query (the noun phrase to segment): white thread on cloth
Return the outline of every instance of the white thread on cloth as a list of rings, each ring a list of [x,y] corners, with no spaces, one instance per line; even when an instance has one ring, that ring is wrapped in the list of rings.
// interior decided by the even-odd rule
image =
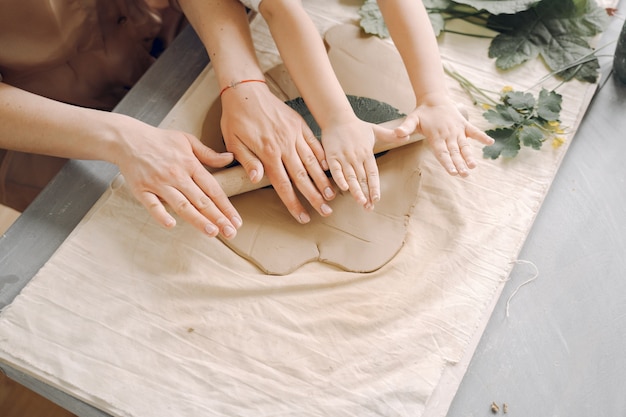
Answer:
[[[534,269],[534,273],[532,277],[518,285],[514,290],[509,296],[507,300],[506,305],[505,313],[506,317],[509,317],[509,310],[511,301],[521,288],[537,279],[539,276],[539,271],[537,267],[533,262],[526,260],[518,260],[513,261],[510,263],[518,264],[522,264],[531,265]],[[511,278],[507,278],[507,282],[508,280]]]

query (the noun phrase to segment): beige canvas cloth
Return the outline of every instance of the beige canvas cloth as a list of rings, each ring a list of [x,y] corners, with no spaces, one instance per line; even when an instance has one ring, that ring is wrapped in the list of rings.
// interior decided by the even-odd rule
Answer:
[[[563,125],[568,126],[567,141],[560,149],[524,150],[514,160],[483,161],[467,180],[447,176],[423,142],[420,155],[421,189],[411,217],[404,246],[390,263],[371,273],[349,273],[325,264],[311,263],[286,276],[268,276],[217,241],[203,236],[184,223],[170,232],[156,225],[142,207],[132,200],[120,177],[13,303],[0,313],[0,360],[26,372],[116,416],[152,417],[167,416],[401,416],[444,415],[484,326],[492,309],[596,86],[572,83],[560,91],[564,94]],[[540,62],[532,62],[506,74],[498,73],[487,56],[487,40],[446,34],[439,40],[444,61],[477,84],[496,91],[508,84],[521,90],[534,84],[546,71]],[[188,126],[193,132],[201,128],[204,110],[194,106],[198,94],[217,94],[210,68],[206,69],[164,122],[165,126]],[[323,33],[338,24],[356,22],[358,2],[315,1],[305,3]],[[253,31],[264,69],[274,68],[279,62],[262,19],[253,21]],[[471,121],[486,129],[480,110],[472,107],[464,93],[450,80],[455,99],[469,105]]]

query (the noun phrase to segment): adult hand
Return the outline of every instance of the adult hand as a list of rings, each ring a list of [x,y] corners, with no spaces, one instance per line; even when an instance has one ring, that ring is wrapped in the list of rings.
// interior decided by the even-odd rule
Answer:
[[[175,226],[176,221],[165,208],[163,202],[167,203],[179,216],[207,235],[214,237],[219,233],[226,238],[233,238],[242,223],[240,216],[216,180],[202,164],[213,167],[223,167],[233,161],[233,156],[230,152],[220,154],[205,146],[194,136],[184,132],[155,128],[127,117],[120,125],[119,135],[121,148],[116,148],[116,156],[111,160],[118,165],[135,198],[144,205],[156,221],[168,228]]]
[[[335,193],[328,178],[324,172],[328,168],[322,147],[300,115],[273,95],[265,85],[258,83],[245,83],[226,90],[222,96],[222,111],[221,128],[227,148],[243,166],[252,182],[259,182],[265,173],[279,196],[293,217],[302,224],[310,222],[310,216],[295,193],[296,188],[320,215],[327,216],[333,212],[327,202],[335,197]]]
[[[469,139],[474,139],[486,145],[494,144],[494,140],[485,133],[470,123],[463,115],[455,104],[445,99],[444,100],[431,102],[426,101],[409,114],[401,125],[395,128],[396,135],[400,138],[406,137],[416,131],[423,134],[429,143],[437,159],[450,175],[458,175],[465,177],[469,175],[469,170],[477,166],[476,161],[472,154]]]

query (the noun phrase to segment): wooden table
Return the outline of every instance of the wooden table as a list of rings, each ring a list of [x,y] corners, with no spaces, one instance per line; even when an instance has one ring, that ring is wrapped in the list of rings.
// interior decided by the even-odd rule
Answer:
[[[516,266],[488,324],[447,416],[491,416],[491,402],[507,403],[509,416],[618,416],[626,410],[626,398],[622,388],[626,383],[626,360],[623,353],[626,342],[626,168],[626,88],[611,77],[609,61],[604,67],[603,81],[577,133],[518,259],[534,262],[539,272],[537,279],[520,288],[535,272],[531,265],[522,263]],[[8,305],[48,259],[102,194],[118,170],[113,165],[91,161],[71,161],[0,240],[0,308]],[[204,49],[192,30],[187,28],[114,110],[155,125],[159,123],[209,61]],[[3,366],[3,370],[12,378],[80,416],[108,416],[103,412],[10,367]],[[614,19],[613,24],[605,34],[603,42],[616,38],[623,21]],[[509,303],[509,317],[505,314],[510,295],[519,288]]]

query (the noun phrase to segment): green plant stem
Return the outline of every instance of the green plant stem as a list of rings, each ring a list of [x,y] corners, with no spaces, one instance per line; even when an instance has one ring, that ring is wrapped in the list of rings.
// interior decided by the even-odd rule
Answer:
[[[481,101],[476,99],[476,94],[486,100],[485,104],[486,103],[494,106],[499,103],[493,99],[486,94],[483,90],[477,87],[471,82],[457,72],[449,69],[448,67],[444,66],[444,70],[446,74],[447,74],[457,81],[460,85],[468,94],[472,99],[475,105]]]
[[[461,12],[450,9],[438,11],[440,13],[450,15],[444,20],[452,20],[459,19],[468,21],[475,24],[479,24],[486,25],[490,14],[486,14],[481,11]]]
[[[443,29],[442,31],[448,33],[456,34],[461,35],[478,38],[492,39],[495,37],[487,35],[474,34],[463,32],[456,31],[447,29]]]
[[[586,63],[592,61],[598,57],[597,52],[603,49],[616,42],[617,41],[612,41],[597,48],[593,51],[585,55],[565,66],[561,68],[552,71],[543,77],[536,83],[525,91],[531,90],[538,86],[547,80],[555,75],[572,68],[579,66],[581,66]],[[559,85],[559,87],[565,82],[570,81],[573,76],[568,79],[564,79]]]

